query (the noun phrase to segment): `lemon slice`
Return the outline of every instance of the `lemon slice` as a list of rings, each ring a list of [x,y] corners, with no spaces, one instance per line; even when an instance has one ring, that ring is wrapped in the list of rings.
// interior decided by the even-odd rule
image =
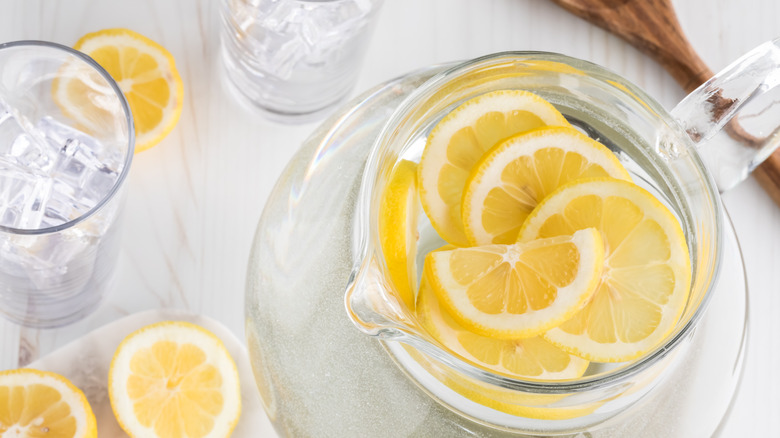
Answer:
[[[462,216],[466,234],[471,245],[485,245],[495,243],[508,244],[516,241],[521,225],[536,205],[550,193],[563,184],[576,179],[591,177],[611,177],[630,181],[630,176],[614,154],[605,146],[570,127],[543,127],[514,136],[501,142],[484,155],[469,176],[463,196]]]
[[[560,420],[576,418],[591,414],[605,403],[601,401],[595,402],[586,402],[578,398],[576,393],[564,394],[548,394],[524,392],[485,382],[454,371],[447,367],[442,367],[441,362],[437,361],[408,345],[403,345],[405,349],[411,357],[434,377],[450,389],[462,396],[484,407],[516,416],[544,420]]]
[[[592,228],[570,235],[511,245],[493,245],[432,252],[427,257],[429,279],[440,301],[448,312],[466,329],[485,336],[500,339],[515,339],[536,336],[560,324],[580,310],[594,292],[600,278],[603,265],[604,247],[598,232]]]
[[[41,437],[72,438],[97,438],[96,420],[89,404],[83,393],[64,377],[54,373],[28,369],[19,369],[0,372],[0,437],[27,438]]]
[[[447,242],[461,246],[468,244],[461,217],[461,199],[466,182],[473,167],[487,150],[503,139],[521,132],[547,125],[568,126],[566,119],[549,103],[537,95],[522,90],[501,90],[478,96],[464,103],[444,117],[429,134],[418,170],[421,203],[434,228]]]
[[[136,138],[136,153],[148,149],[160,142],[174,127],[180,118],[183,102],[183,85],[172,55],[163,47],[146,37],[128,29],[106,29],[83,36],[73,48],[90,56],[112,76],[126,97],[134,119]],[[55,98],[67,112],[76,111],[80,107],[79,101],[85,98],[88,85],[77,79],[65,79],[57,82],[54,90]]]
[[[111,364],[109,374],[109,394],[112,408],[121,427],[132,437],[153,437],[224,438],[230,435],[240,416],[241,402],[238,373],[235,363],[222,343],[215,335],[194,324],[175,321],[154,324],[143,328],[127,336],[117,349]]]
[[[390,275],[396,290],[400,296],[401,300],[410,310],[414,310],[415,302],[414,290],[417,283],[416,265],[414,261],[417,244],[417,220],[419,212],[419,203],[417,195],[416,178],[416,164],[402,159],[396,166],[385,189],[380,206],[379,221],[379,230],[381,246]]]
[[[570,379],[582,376],[589,365],[588,361],[569,354],[549,343],[539,336],[515,340],[503,340],[482,336],[468,331],[455,321],[440,305],[438,299],[428,283],[427,277],[423,275],[418,296],[417,313],[421,325],[437,340],[451,351],[465,360],[485,369],[514,378],[528,378],[544,380]]]
[[[569,352],[590,360],[604,362],[621,362],[635,358],[653,349],[670,333],[683,311],[687,301],[691,278],[691,265],[686,241],[679,223],[669,210],[647,191],[629,182],[605,179],[575,181],[562,187],[540,203],[528,218],[520,233],[520,241],[575,234],[577,230],[597,228],[602,235],[606,250],[603,274],[597,290],[585,308],[568,321],[544,334],[546,339]]]

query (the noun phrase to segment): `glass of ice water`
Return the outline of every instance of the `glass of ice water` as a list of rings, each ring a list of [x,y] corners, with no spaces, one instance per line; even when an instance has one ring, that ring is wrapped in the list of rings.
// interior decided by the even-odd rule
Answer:
[[[324,115],[345,98],[355,85],[357,73],[368,44],[377,12],[383,0],[221,0],[222,30],[222,53],[226,76],[231,87],[243,101],[247,101],[271,119],[291,123],[312,121]]]
[[[120,211],[123,201],[123,182],[129,170],[134,150],[133,119],[123,94],[110,75],[88,56],[64,46],[40,41],[20,41],[0,45],[0,314],[13,322],[32,327],[56,327],[78,320],[94,310],[109,287],[119,251]]]

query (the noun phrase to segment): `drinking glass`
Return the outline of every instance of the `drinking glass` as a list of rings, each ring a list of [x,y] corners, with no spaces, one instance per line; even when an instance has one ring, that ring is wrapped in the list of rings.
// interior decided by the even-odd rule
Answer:
[[[383,0],[221,0],[222,28],[222,53],[226,76],[231,87],[240,97],[272,119],[284,122],[307,122],[321,117],[347,96],[355,84],[357,73],[368,44],[377,12]]]
[[[134,150],[133,120],[127,102],[114,80],[91,58],[66,46],[40,41],[18,41],[0,45],[0,315],[16,323],[33,327],[56,327],[78,320],[94,310],[109,287],[119,251],[120,227],[120,210],[123,203],[123,183],[129,170]]]

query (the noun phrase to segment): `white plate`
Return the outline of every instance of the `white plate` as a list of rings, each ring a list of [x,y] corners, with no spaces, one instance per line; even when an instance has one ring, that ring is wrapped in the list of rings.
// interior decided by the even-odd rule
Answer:
[[[242,404],[242,415],[232,437],[275,437],[276,435],[263,409],[251,369],[246,348],[227,328],[215,320],[202,316],[176,310],[152,310],[131,315],[97,329],[28,365],[28,368],[50,371],[61,374],[69,379],[85,393],[97,418],[99,438],[127,437],[128,435],[121,430],[112,412],[107,391],[107,380],[110,363],[116,348],[127,335],[147,325],[164,320],[180,320],[195,323],[209,330],[221,339],[236,362],[241,382]]]

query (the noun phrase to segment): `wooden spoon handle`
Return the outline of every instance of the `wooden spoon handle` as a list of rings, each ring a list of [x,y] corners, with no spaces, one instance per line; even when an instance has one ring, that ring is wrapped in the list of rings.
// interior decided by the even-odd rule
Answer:
[[[758,182],[775,203],[780,207],[780,152],[775,151],[751,173]]]
[[[568,11],[620,37],[655,60],[689,93],[712,77],[713,73],[701,59],[685,36],[669,0],[551,0]],[[779,149],[754,170],[753,175],[776,204],[780,206],[780,151]],[[748,144],[754,143],[756,138],[749,136],[739,125],[735,118],[726,130],[734,139]]]
[[[555,3],[572,13],[622,38],[658,62],[682,87],[686,92],[690,92],[713,76],[713,73],[701,59],[683,33],[669,0],[551,0]]]

